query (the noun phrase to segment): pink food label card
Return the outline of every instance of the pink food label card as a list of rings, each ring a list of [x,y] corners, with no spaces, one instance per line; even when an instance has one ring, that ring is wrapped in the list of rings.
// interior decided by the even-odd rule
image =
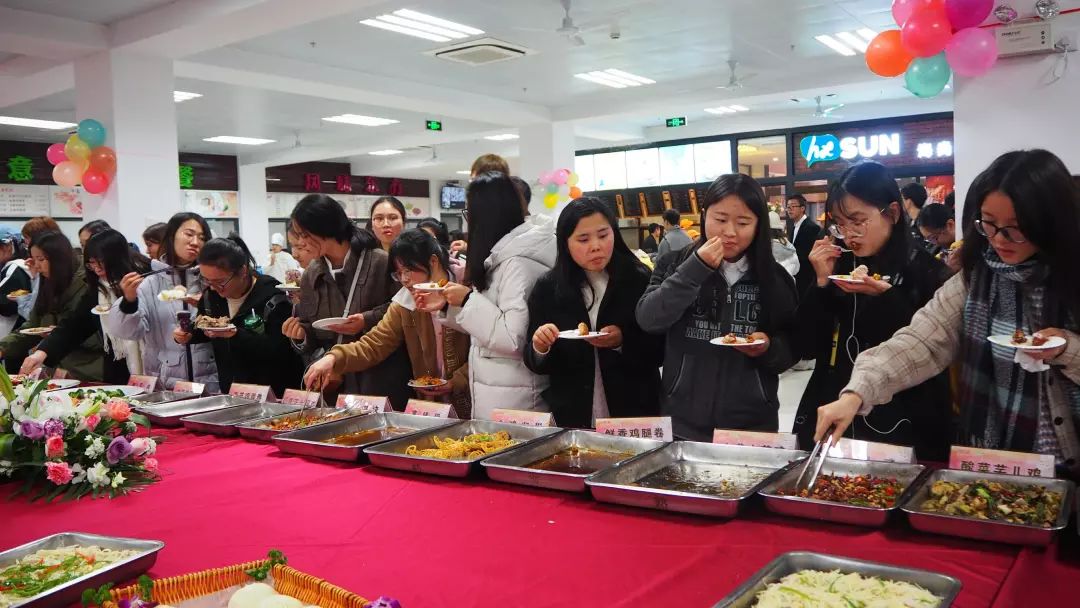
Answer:
[[[673,441],[672,424],[670,417],[639,417],[635,418],[607,418],[597,419],[595,431],[613,436],[653,439],[668,441]]]
[[[451,404],[413,399],[409,399],[405,412],[408,414],[441,418],[458,418],[457,414]]]
[[[492,411],[491,421],[539,427],[554,425],[553,415],[551,412],[505,409],[497,408]]]
[[[389,412],[393,411],[388,398],[384,396],[374,396],[347,394],[339,395],[336,403],[336,407],[359,411],[366,414],[373,413]]]
[[[961,446],[952,446],[950,453],[949,468],[980,473],[991,473],[1021,476],[1054,478],[1054,455],[995,450]]]
[[[712,442],[718,444],[786,449],[797,449],[797,439],[795,435],[790,433],[779,433],[759,432],[724,429],[715,429]]]

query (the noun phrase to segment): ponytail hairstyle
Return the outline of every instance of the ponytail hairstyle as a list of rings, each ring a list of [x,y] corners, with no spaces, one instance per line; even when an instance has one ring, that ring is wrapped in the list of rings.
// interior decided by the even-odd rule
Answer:
[[[233,274],[239,273],[242,269],[246,268],[250,275],[254,276],[256,263],[249,249],[246,244],[237,233],[233,232],[224,238],[216,238],[209,241],[203,246],[198,259],[199,264],[219,268]]]

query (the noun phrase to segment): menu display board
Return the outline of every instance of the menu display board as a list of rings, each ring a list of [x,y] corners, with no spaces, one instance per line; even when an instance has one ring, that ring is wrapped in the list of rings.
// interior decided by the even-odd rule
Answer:
[[[340,203],[349,218],[369,218],[371,206],[381,195],[363,195],[336,193],[325,193]],[[291,193],[267,192],[267,206],[269,210],[269,218],[288,218],[295,207],[307,194],[303,193]],[[418,197],[397,197],[406,208],[406,219],[419,219],[439,214],[437,210],[432,214],[430,198]]]
[[[584,192],[596,190],[595,172],[593,155],[575,156],[575,166],[574,170],[578,177],[578,187]]]
[[[197,213],[207,218],[235,218],[239,216],[238,193],[234,192],[197,190],[182,190],[180,194],[182,207],[185,211]]]
[[[48,187],[35,185],[0,184],[0,217],[28,217],[50,214],[50,200]]]
[[[80,187],[69,188],[58,186],[48,186],[50,202],[50,215],[55,218],[66,218],[70,217],[79,218],[83,216],[85,200],[92,195],[87,193]]]
[[[694,151],[692,145],[680,145],[678,146],[668,146],[659,148],[660,173],[663,184],[678,184],[695,183]]]
[[[644,187],[660,185],[660,170],[658,150],[654,147],[645,149],[631,150],[626,153],[626,172],[627,186],[632,188],[637,187]]]
[[[594,156],[594,161],[596,180],[596,190],[604,190],[621,189],[626,188],[626,152],[615,152],[604,154],[598,154]]]
[[[695,144],[693,149],[695,181],[699,183],[711,182],[721,175],[732,173],[731,143],[725,140],[719,141]]]

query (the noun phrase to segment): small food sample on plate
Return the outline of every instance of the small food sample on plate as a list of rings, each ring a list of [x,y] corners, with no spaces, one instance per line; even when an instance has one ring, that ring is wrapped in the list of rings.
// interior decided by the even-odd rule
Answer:
[[[1012,336],[1011,343],[1017,345],[1022,345],[1027,344],[1027,338],[1025,332],[1020,329],[1016,329]]]
[[[857,506],[875,508],[892,508],[905,487],[897,479],[868,475],[859,475],[855,476],[822,474],[818,478],[811,493],[804,489],[796,493],[789,491],[778,491],[778,494],[847,504]]]
[[[578,324],[577,330],[577,334],[581,336],[585,336],[589,334],[589,329],[586,323],[583,322]]]
[[[293,281],[289,281],[282,284],[282,287],[289,288],[298,288],[298,284]]]
[[[280,431],[292,430],[309,427],[313,425],[340,419],[352,415],[353,412],[347,410],[324,416],[310,415],[292,414],[281,416],[255,426],[258,428]]]
[[[1025,485],[979,480],[969,483],[939,480],[930,487],[928,500],[924,501],[921,507],[924,511],[1047,528],[1051,527],[1058,518],[1062,502],[1062,495],[1038,485]]]
[[[438,287],[444,287],[448,284],[449,280],[444,278],[438,281],[437,284]]]
[[[6,608],[90,573],[137,554],[137,551],[107,549],[95,546],[71,546],[57,549],[42,549],[0,569],[0,608]]]
[[[1044,345],[1050,339],[1045,337],[1040,334],[1034,334],[1031,339],[1031,345],[1036,347]]]
[[[45,326],[43,327],[36,327],[24,328],[19,331],[22,333],[28,335],[44,335],[52,332],[55,326]]]
[[[379,428],[362,430],[337,436],[327,440],[326,443],[347,446],[357,446],[390,439],[413,432],[415,429],[391,426]]]
[[[524,466],[526,468],[578,475],[590,475],[598,471],[614,465],[632,456],[628,453],[619,453],[571,446],[551,455]]]
[[[29,295],[31,292],[25,289],[12,290],[14,291],[9,292],[8,297],[13,298],[21,297]]]
[[[107,304],[99,304],[93,308],[97,313],[105,313],[110,311],[111,307]]]
[[[772,470],[752,468],[744,466],[686,462],[675,462],[630,484],[634,486],[648,488],[707,495],[722,498],[737,498],[744,494],[771,474]]]
[[[911,583],[836,571],[800,570],[770,584],[762,591],[757,594],[756,608],[791,608],[830,607],[852,608],[887,607],[908,608],[919,607],[932,608],[940,605],[942,599],[919,586]]]
[[[416,378],[412,381],[414,385],[423,387],[434,386],[441,386],[447,382],[443,379],[431,376],[423,376]]]
[[[409,445],[404,452],[408,455],[423,456],[433,458],[450,460],[457,459],[473,459],[498,452],[519,443],[519,441],[512,439],[507,431],[500,431],[495,433],[480,433],[467,435],[460,439],[433,437],[433,441],[436,447],[423,449],[419,448],[415,445]]]
[[[185,299],[188,295],[186,286],[178,285],[169,289],[161,291],[158,295],[159,300],[167,302],[172,301],[180,301]]]
[[[859,265],[851,272],[850,276],[851,280],[864,280],[870,275],[868,267],[865,265]]]
[[[202,330],[211,329],[221,329],[229,327],[231,323],[230,317],[226,316],[220,317],[213,317],[205,315],[198,315],[195,320],[195,327]]]

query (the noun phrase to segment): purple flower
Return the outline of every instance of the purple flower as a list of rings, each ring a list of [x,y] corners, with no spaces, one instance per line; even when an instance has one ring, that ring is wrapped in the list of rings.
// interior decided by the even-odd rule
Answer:
[[[21,425],[21,432],[23,436],[31,440],[39,440],[45,437],[45,433],[41,424],[35,421],[28,420],[20,423]]]
[[[380,596],[376,601],[369,605],[369,608],[401,608],[401,605],[398,600],[387,596]]]
[[[111,441],[106,451],[106,458],[110,465],[114,465],[127,458],[134,452],[133,448],[128,440],[122,436],[118,436]]]
[[[46,436],[62,436],[64,431],[64,425],[60,420],[54,419],[49,419],[44,424],[44,431]]]

